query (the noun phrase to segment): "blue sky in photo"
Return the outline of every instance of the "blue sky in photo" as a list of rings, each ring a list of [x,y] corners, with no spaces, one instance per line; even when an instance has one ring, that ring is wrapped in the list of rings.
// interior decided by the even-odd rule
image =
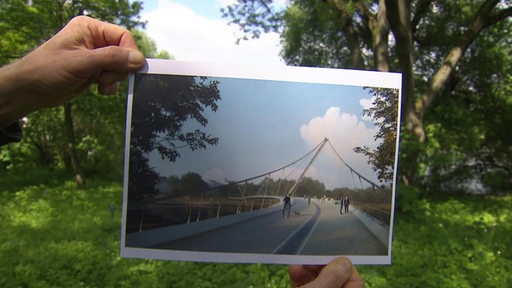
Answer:
[[[205,181],[212,180],[222,182],[226,179],[234,182],[268,172],[291,163],[310,151],[326,137],[330,139],[335,148],[351,166],[366,177],[376,181],[376,176],[363,157],[354,153],[352,149],[356,146],[376,146],[372,139],[375,129],[372,122],[361,119],[363,108],[360,101],[371,97],[362,87],[350,86],[243,79],[210,78],[220,82],[219,87],[221,98],[218,102],[219,108],[217,112],[205,111],[205,115],[209,122],[203,130],[220,139],[218,145],[209,147],[205,150],[191,151],[187,149],[180,149],[181,157],[174,163],[164,160],[156,153],[151,154],[150,164],[161,176],[182,175],[188,172],[200,173]],[[307,175],[325,183],[328,188],[343,187],[353,187],[353,180],[348,169],[339,162],[327,145]],[[201,126],[190,120],[185,129],[193,130]],[[284,177],[277,173],[273,178]],[[292,173],[291,168],[284,174]],[[305,163],[301,162],[303,168]]]

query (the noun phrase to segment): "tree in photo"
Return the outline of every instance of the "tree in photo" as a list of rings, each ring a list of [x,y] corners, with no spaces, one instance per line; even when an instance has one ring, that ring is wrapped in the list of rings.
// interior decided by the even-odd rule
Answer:
[[[363,111],[363,116],[368,116],[372,118],[376,126],[380,129],[374,137],[375,141],[381,141],[377,148],[374,150],[367,146],[353,148],[355,152],[365,155],[369,159],[368,162],[372,167],[374,171],[378,172],[378,180],[385,182],[389,182],[393,181],[393,176],[397,142],[398,100],[398,89],[380,88],[374,88],[368,88],[373,96],[372,106]]]
[[[160,176],[149,166],[148,159],[142,155],[140,150],[131,151],[130,160],[130,174],[128,190],[128,202],[133,205],[129,208],[132,208],[134,203],[141,203],[152,198],[157,192],[155,187]],[[133,211],[129,211],[129,213],[133,213]],[[140,205],[134,205],[138,207]]]
[[[196,122],[203,127],[207,126],[208,121],[203,114],[206,108],[216,112],[217,108],[216,101],[220,99],[220,94],[217,81],[212,81],[204,77],[145,74],[135,74],[134,95],[132,104],[130,156],[129,170],[129,187],[138,185],[136,171],[144,170],[148,173],[155,172],[153,168],[146,164],[152,152],[157,152],[162,158],[174,162],[180,155],[180,149],[189,149],[193,151],[199,149],[204,149],[209,145],[217,145],[218,139],[199,129],[188,130],[184,128],[185,123],[191,121]],[[184,182],[181,178],[179,191],[184,194],[190,190],[183,190]],[[149,192],[147,197],[152,197]],[[136,187],[133,189],[140,190]]]
[[[297,186],[297,188],[293,195],[297,197],[302,197],[305,195],[307,195],[320,198],[324,196],[326,189],[324,184],[316,179],[314,179],[310,177],[304,177]]]
[[[208,121],[202,113],[208,108],[215,112],[218,108],[216,101],[220,99],[220,93],[217,86],[219,82],[210,80],[206,77],[140,74],[136,74],[133,103],[132,104],[132,124],[131,145],[132,149],[139,149],[146,154],[157,151],[162,158],[173,162],[180,156],[179,149],[187,148],[193,150],[204,149],[209,145],[216,145],[219,140],[203,131],[196,129],[189,131],[183,131],[184,124],[188,121],[194,121],[205,127]]]
[[[183,175],[180,180],[180,190],[187,196],[200,196],[204,194],[208,188],[208,185],[202,178],[199,174],[193,172],[189,172],[189,173]]]

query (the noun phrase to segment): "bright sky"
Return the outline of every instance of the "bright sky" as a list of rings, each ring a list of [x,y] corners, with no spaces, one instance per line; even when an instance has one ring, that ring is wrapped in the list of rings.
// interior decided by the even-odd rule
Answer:
[[[156,43],[159,50],[166,50],[178,60],[212,61],[221,62],[266,63],[270,64],[283,63],[280,59],[279,35],[275,33],[264,34],[258,39],[241,41],[239,45],[235,44],[239,32],[237,26],[227,24],[229,19],[222,18],[220,9],[233,1],[227,0],[144,0],[143,5],[142,19],[147,21],[146,32]]]

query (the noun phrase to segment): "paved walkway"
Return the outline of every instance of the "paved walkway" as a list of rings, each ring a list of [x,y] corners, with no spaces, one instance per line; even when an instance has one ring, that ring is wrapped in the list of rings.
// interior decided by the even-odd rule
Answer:
[[[320,208],[321,214],[309,237],[305,242],[298,254],[305,255],[331,255],[335,254],[344,255],[388,255],[388,250],[376,236],[362,224],[358,218],[350,212],[340,215],[339,210],[340,206],[328,203],[316,203]]]
[[[340,216],[339,210],[340,206],[330,202],[313,202],[309,206],[304,199],[297,199],[289,218],[282,218],[280,211],[267,215],[251,219],[235,225],[226,226],[219,229],[164,243],[153,248],[180,250],[219,252],[282,254],[319,255],[387,255],[387,248],[351,212]]]

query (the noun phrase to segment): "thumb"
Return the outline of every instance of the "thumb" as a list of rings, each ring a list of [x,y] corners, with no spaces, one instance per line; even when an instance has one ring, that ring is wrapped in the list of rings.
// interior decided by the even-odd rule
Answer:
[[[305,288],[315,288],[317,287],[334,288],[344,287],[343,286],[349,279],[351,275],[352,271],[352,263],[346,258],[340,257],[342,258],[337,258],[331,262],[321,270],[318,276],[315,280],[305,285],[301,287]]]

